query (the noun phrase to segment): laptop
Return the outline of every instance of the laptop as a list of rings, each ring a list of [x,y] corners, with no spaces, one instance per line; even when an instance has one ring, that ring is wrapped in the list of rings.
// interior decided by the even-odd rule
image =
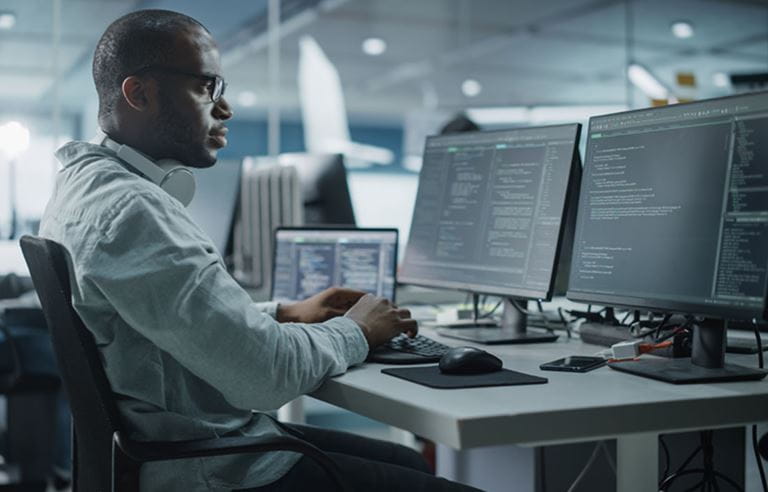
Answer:
[[[351,288],[387,298],[394,302],[395,297],[398,235],[398,229],[360,228],[282,227],[275,230],[271,291],[271,300],[279,302],[294,302],[306,299],[332,286]]]
[[[272,273],[271,300],[278,302],[296,302],[307,298],[333,286],[356,289],[395,301],[398,230],[392,229],[282,227],[276,230]],[[391,364],[416,364],[437,361],[450,347],[420,335],[413,339],[401,334],[368,354],[367,361]]]

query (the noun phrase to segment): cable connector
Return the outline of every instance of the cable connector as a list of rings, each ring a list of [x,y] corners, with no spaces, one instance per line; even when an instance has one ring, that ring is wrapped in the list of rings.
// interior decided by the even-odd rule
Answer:
[[[633,359],[637,357],[641,354],[640,347],[643,341],[637,340],[632,341],[626,341],[617,343],[611,346],[612,358],[614,360],[620,360]]]
[[[633,359],[643,354],[651,352],[655,350],[669,347],[673,345],[672,339],[659,343],[653,344],[645,343],[640,340],[635,340],[633,341],[627,341],[618,343],[611,346],[612,360],[616,361]]]

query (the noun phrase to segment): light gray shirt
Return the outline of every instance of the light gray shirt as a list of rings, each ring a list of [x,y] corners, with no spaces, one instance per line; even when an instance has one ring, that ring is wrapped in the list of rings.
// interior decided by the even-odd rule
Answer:
[[[359,327],[350,318],[338,317],[321,324],[277,323],[275,303],[255,304],[227,272],[210,239],[193,221],[180,203],[152,182],[132,172],[107,148],[83,142],[70,142],[57,151],[56,156],[65,167],[58,173],[55,189],[42,219],[40,235],[62,244],[73,258],[73,306],[94,336],[121,415],[132,438],[142,440],[180,440],[210,438],[221,436],[278,434],[282,431],[269,416],[251,411],[270,411],[320,385],[325,378],[343,373],[349,366],[363,362],[369,347]],[[287,451],[260,455],[196,459],[147,464],[142,469],[142,491],[181,491],[226,490],[264,485],[284,475],[301,456]]]

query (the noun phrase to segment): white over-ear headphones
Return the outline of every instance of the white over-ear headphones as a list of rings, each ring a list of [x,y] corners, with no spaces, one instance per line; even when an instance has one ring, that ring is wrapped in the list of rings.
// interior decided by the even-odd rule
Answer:
[[[152,181],[177,200],[186,208],[192,200],[196,187],[194,175],[188,167],[184,166],[179,162],[171,159],[165,159],[154,162],[143,154],[129,146],[121,144],[111,139],[105,134],[101,134],[96,138],[95,143],[102,145],[116,152],[117,157]]]

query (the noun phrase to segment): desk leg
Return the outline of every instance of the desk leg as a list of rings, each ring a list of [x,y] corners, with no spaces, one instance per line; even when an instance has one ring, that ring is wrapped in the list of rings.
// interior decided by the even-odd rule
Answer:
[[[303,395],[288,403],[287,403],[278,409],[277,417],[280,422],[298,424],[305,424],[306,422]]]
[[[404,446],[409,447],[417,451],[419,447],[416,442],[416,438],[414,434],[408,431],[403,430],[395,427],[390,427],[390,432],[389,432],[391,441]]]
[[[658,435],[654,433],[634,434],[624,435],[617,438],[617,492],[645,492],[658,490]]]

